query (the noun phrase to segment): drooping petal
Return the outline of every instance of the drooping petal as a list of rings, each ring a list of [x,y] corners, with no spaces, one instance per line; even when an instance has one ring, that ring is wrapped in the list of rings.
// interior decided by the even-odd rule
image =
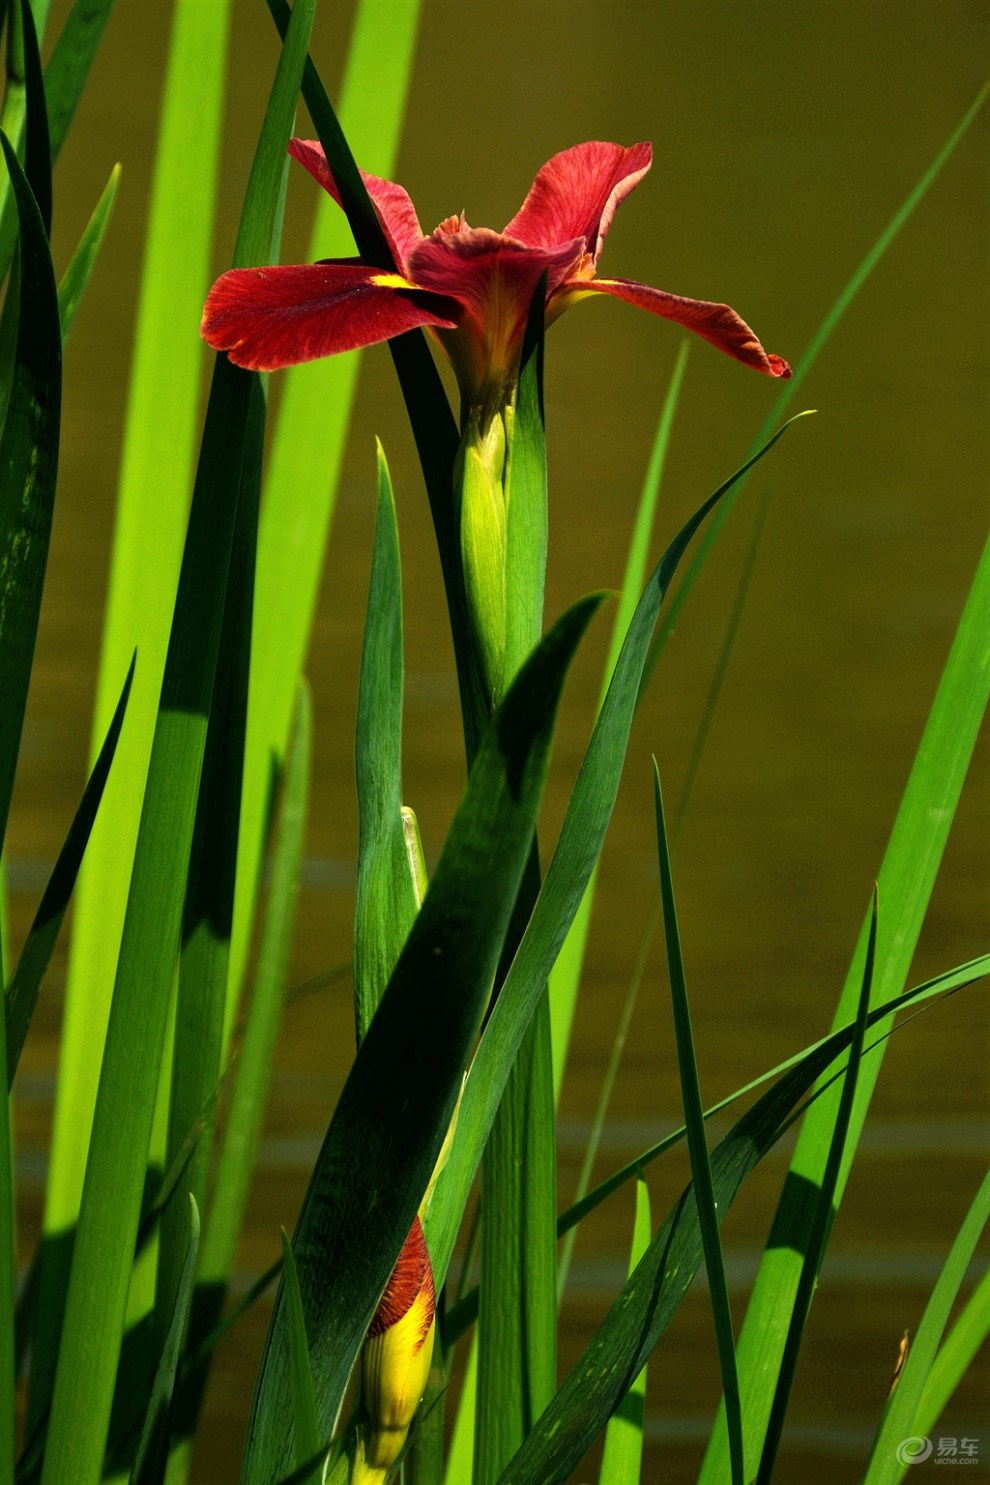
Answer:
[[[548,292],[552,292],[578,264],[584,246],[579,238],[549,249],[533,248],[489,229],[465,227],[456,231],[440,230],[422,241],[412,252],[408,266],[409,277],[421,288],[457,299],[465,311],[456,331],[438,336],[450,356],[463,391],[472,402],[507,384],[514,376],[531,301],[542,274],[548,272]]]
[[[540,169],[520,210],[505,228],[505,234],[533,247],[549,248],[570,239],[584,237],[593,262],[597,261],[617,206],[629,194],[650,169],[653,148],[646,142],[627,148],[610,142],[592,141],[556,154]]]
[[[387,273],[351,262],[330,262],[313,265],[285,266],[233,270],[224,274],[211,288],[204,311],[200,332],[213,349],[226,352],[233,363],[253,371],[271,371],[328,355],[380,342],[421,326],[452,328],[460,321],[461,310],[456,301],[419,290],[399,274]]]
[[[737,360],[769,376],[787,378],[792,375],[790,365],[780,356],[767,353],[753,331],[732,308],[724,304],[701,301],[675,295],[632,281],[596,278],[589,280],[572,280],[561,287],[550,310],[555,315],[570,303],[592,292],[609,294],[650,312],[681,324]]]
[[[398,184],[361,171],[361,175],[398,266],[404,268],[411,250],[423,237],[416,210],[407,192]],[[340,205],[342,199],[319,142],[294,138],[289,141],[288,151]]]

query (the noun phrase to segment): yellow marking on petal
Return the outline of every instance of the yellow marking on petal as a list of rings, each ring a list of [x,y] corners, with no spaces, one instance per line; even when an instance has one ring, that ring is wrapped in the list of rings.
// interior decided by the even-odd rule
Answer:
[[[411,290],[416,286],[399,274],[394,272],[384,272],[372,276],[370,282],[375,286]]]

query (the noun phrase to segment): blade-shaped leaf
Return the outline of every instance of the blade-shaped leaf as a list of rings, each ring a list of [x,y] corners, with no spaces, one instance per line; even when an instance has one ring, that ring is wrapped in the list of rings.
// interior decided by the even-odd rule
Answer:
[[[377,517],[359,686],[355,759],[360,822],[354,926],[354,998],[358,1041],[362,1040],[387,984],[414,917],[417,904],[403,827],[401,778],[403,673],[402,594],[400,561],[394,501],[387,463],[379,444]]]
[[[599,1485],[637,1485],[641,1471],[645,1409],[646,1371],[645,1366],[632,1383],[616,1411],[609,1420],[606,1430],[602,1462],[599,1475]],[[639,1179],[636,1184],[636,1200],[633,1238],[630,1253],[630,1277],[650,1244],[651,1226],[649,1193],[644,1179]]]
[[[84,88],[114,0],[75,0],[52,50],[45,72],[45,89],[49,116],[51,159],[53,164],[62,146]]]
[[[7,1087],[11,1088],[19,1058],[34,1010],[41,982],[48,965],[72,892],[114,756],[130,693],[135,663],[132,659],[110,727],[51,875],[7,991],[5,1005],[7,1060]]]
[[[24,170],[39,209],[46,233],[50,237],[52,213],[52,183],[49,126],[37,31],[30,0],[13,0],[20,5],[23,36],[26,113]]]
[[[82,1485],[96,1485],[102,1465],[177,949],[183,897],[214,677],[237,504],[242,488],[251,496],[258,472],[242,467],[245,447],[256,447],[251,432],[264,417],[264,400],[258,380],[221,359],[216,363],[180,578],[116,977],[54,1385],[42,1485],[72,1477]],[[239,263],[256,262],[270,247],[278,214],[284,157],[313,10],[313,0],[300,0],[282,51],[248,187],[236,251]],[[102,1344],[94,1351],[91,1337],[99,1330]]]
[[[672,542],[651,577],[631,623],[607,697],[596,724],[538,900],[487,1025],[466,1084],[454,1145],[424,1224],[438,1279],[445,1273],[473,1177],[514,1058],[562,942],[576,912],[602,844],[618,788],[643,667],[652,631],[671,577],[692,536],[711,509],[748,466],[744,466],[703,504]],[[787,425],[755,456],[761,458],[785,432]]]
[[[50,535],[57,471],[61,393],[61,348],[56,287],[44,224],[29,185],[5,134],[0,139],[16,202],[20,235],[19,297],[15,359],[6,414],[0,439],[0,695],[0,846],[4,838],[33,658]]]
[[[290,1365],[293,1424],[293,1446],[297,1470],[311,1459],[320,1449],[316,1412],[315,1392],[298,1276],[288,1234],[282,1229],[283,1269]],[[316,1469],[311,1480],[318,1481],[320,1472]]]
[[[188,1243],[176,1293],[174,1306],[151,1393],[131,1478],[132,1485],[161,1485],[165,1478],[169,1444],[169,1426],[177,1371],[191,1303],[200,1230],[199,1212],[194,1196],[189,1193]]]
[[[659,772],[654,759],[655,804],[661,896],[679,1073],[694,1194],[709,1286],[729,1434],[732,1485],[742,1485],[745,1478],[739,1392],[730,1306],[719,1232],[720,1217],[713,1184],[684,967],[674,893]]]
[[[63,346],[68,336],[99,252],[114,203],[120,178],[121,166],[115,165],[58,286],[58,302]]]
[[[958,1232],[932,1293],[883,1418],[873,1449],[863,1485],[893,1485],[903,1474],[905,1461],[900,1455],[897,1445],[915,1434],[917,1410],[947,1321],[977,1244],[990,1216],[990,1176],[989,1172],[984,1178]]]
[[[874,994],[889,1000],[906,979],[990,690],[990,650],[985,642],[990,622],[990,541],[983,552],[910,775],[878,877],[885,913],[878,947]],[[739,1341],[740,1375],[763,1379],[743,1393],[743,1407],[748,1451],[760,1450],[773,1396],[765,1380],[776,1375],[804,1258],[794,1243],[794,1233],[807,1233],[813,1219],[815,1195],[821,1183],[841,1090],[833,1089],[813,1108],[801,1131],[767,1249],[762,1261]],[[840,1202],[882,1061],[881,1051],[862,1067],[844,1160],[836,1186],[835,1206]],[[861,988],[870,924],[864,922],[836,1013],[837,1026],[849,1022]],[[712,1434],[701,1479],[711,1485],[724,1474],[725,1433],[718,1424]]]
[[[532,840],[560,687],[573,651],[599,600],[579,604],[559,621],[524,668],[493,719],[422,906],[341,1095],[311,1181],[293,1241],[312,1353],[321,1431],[332,1423],[357,1351],[424,1192],[451,1117],[467,1059],[486,1002]],[[270,1325],[253,1407],[242,1478],[246,1485],[269,1485],[290,1467],[284,1301],[278,1300]]]

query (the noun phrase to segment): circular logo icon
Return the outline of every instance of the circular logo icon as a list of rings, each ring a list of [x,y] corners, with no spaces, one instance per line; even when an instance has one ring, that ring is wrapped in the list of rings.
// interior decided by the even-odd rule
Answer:
[[[923,1463],[931,1456],[933,1448],[931,1440],[924,1436],[909,1436],[901,1441],[896,1450],[896,1458],[899,1463],[909,1465]]]

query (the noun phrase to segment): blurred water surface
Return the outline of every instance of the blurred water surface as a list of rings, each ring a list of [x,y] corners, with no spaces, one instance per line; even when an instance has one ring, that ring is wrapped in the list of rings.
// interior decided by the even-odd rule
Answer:
[[[559,1200],[568,1202],[621,1003],[657,893],[650,754],[656,754],[675,811],[762,493],[772,494],[748,605],[674,862],[704,1095],[713,1101],[822,1033],[829,1023],[882,851],[986,529],[987,117],[981,118],[855,305],[798,398],[820,412],[791,431],[750,485],[680,621],[638,719],[604,864],[563,1108]],[[976,94],[987,54],[987,8],[978,0],[744,5],[737,0],[573,0],[491,7],[426,0],[398,176],[414,196],[425,229],[461,208],[473,224],[499,226],[514,213],[536,169],[553,151],[587,138],[654,141],[654,171],[619,211],[605,251],[604,271],[735,305],[771,349],[796,361],[838,290]],[[57,173],[54,245],[62,266],[115,159],[124,178],[104,253],[68,347],[61,481],[40,644],[12,825],[10,868],[14,943],[23,935],[84,779],[137,282],[170,8],[119,4]],[[985,1161],[985,1013],[974,989],[895,1037],[816,1301],[778,1480],[858,1480],[904,1329],[913,1326]],[[406,572],[407,648],[406,793],[435,857],[464,782],[455,690],[425,499],[385,350],[367,352],[310,660],[317,734],[312,816],[293,976],[300,983],[349,959],[356,824],[351,765],[356,676],[373,518],[373,435],[384,438],[397,488]],[[546,387],[551,466],[550,617],[586,590],[620,582],[634,504],[680,332],[613,302],[569,314],[549,337]],[[244,1281],[277,1254],[279,1224],[290,1227],[352,1050],[347,983],[293,1002],[286,1016],[266,1142],[239,1265]],[[742,458],[776,390],[700,342],[693,344],[658,520],[655,551]],[[691,1481],[719,1390],[705,1293],[699,1286],[650,1363],[648,1480]],[[679,1098],[662,956],[654,944],[599,1165],[602,1176],[679,1122]],[[987,753],[979,752],[916,957],[912,983],[983,951],[987,932]],[[277,50],[263,0],[236,0],[217,272],[224,268]],[[25,1254],[37,1235],[65,953],[50,974],[18,1092]],[[590,1222],[578,1246],[560,1361],[569,1366],[621,1282],[631,1220],[631,1192]],[[267,1312],[261,1305],[222,1352],[196,1479],[232,1480]],[[565,697],[542,838],[552,842],[589,732],[609,618],[588,641]],[[775,1204],[784,1156],[757,1172],[726,1223],[730,1281],[739,1317]],[[990,1419],[975,1377],[949,1406],[942,1432],[981,1437],[981,1466],[990,1465]],[[315,53],[331,90],[339,77],[349,9],[325,4],[316,16]],[[303,254],[314,186],[297,171],[288,202],[285,260]],[[662,1215],[685,1179],[681,1156],[651,1172],[655,1212]],[[52,5],[52,37],[68,6]]]

